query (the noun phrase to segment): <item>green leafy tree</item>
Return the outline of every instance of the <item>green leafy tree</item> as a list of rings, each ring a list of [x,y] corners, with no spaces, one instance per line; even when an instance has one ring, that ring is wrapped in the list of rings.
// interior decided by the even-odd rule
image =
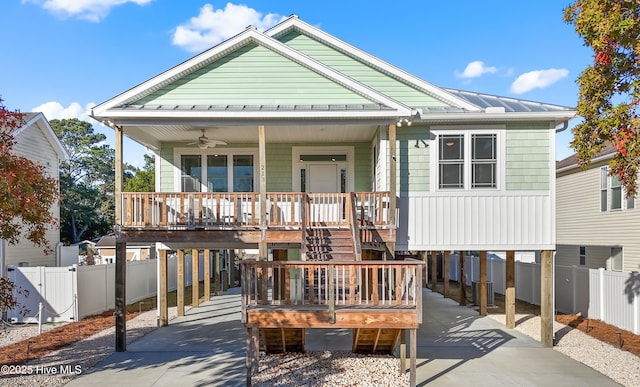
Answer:
[[[131,176],[125,176],[124,187],[125,192],[155,192],[155,160],[153,156],[145,154],[144,157],[145,164],[142,169],[134,168]]]
[[[610,174],[618,176],[625,188],[628,196],[635,196],[637,189],[637,177],[640,164],[640,121],[638,115],[638,108],[640,99],[640,4],[637,0],[578,0],[564,9],[564,21],[574,25],[576,31],[583,39],[585,46],[592,48],[594,52],[593,61],[580,75],[577,81],[579,87],[578,114],[585,119],[573,128],[574,139],[571,144],[575,150],[580,163],[585,166],[600,152],[607,143],[613,144],[617,151],[610,163]]]
[[[115,151],[103,142],[107,139],[104,134],[94,133],[91,123],[75,119],[51,120],[51,125],[56,134],[67,148],[70,156],[69,161],[62,164],[60,168],[61,193],[62,197],[61,214],[61,239],[68,243],[75,243],[85,239],[91,239],[111,232],[114,222],[114,173]]]

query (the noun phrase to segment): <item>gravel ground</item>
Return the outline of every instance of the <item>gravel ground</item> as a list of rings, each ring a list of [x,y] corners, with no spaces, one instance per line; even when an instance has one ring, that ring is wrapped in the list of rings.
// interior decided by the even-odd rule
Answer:
[[[325,352],[298,354],[261,356],[260,373],[252,378],[256,386],[272,386],[277,379],[277,386],[318,386],[351,385],[355,382],[362,386],[408,386],[408,375],[398,376],[398,361],[395,357],[358,355],[347,352]],[[32,371],[32,375],[13,375],[0,378],[0,385],[8,387],[19,386],[61,386],[76,376],[76,371],[85,372],[96,363],[114,352],[114,328],[110,328],[25,365],[24,371]],[[628,352],[597,340],[580,331],[556,322],[555,327],[557,343],[554,349],[598,371],[625,386],[640,386],[640,358]],[[151,310],[127,322],[128,334],[127,341],[131,342],[156,328],[156,310]],[[531,315],[516,315],[517,330],[539,341],[540,337],[540,317]],[[26,339],[37,334],[37,326],[25,326],[0,335],[0,347],[10,343]],[[494,319],[504,324],[505,315],[489,315]],[[176,316],[176,308],[169,308],[170,319]],[[41,374],[56,369],[57,375]],[[53,329],[48,324],[44,329]]]
[[[554,321],[554,327],[556,342],[554,349],[592,368],[625,386],[640,386],[640,357],[598,340],[581,331]],[[516,330],[529,336],[540,342],[540,316],[528,315],[516,315],[517,326]],[[505,325],[505,315],[488,315],[494,319]]]
[[[62,386],[79,374],[88,370],[98,362],[112,354],[115,349],[115,328],[112,327],[68,346],[53,352],[43,357],[29,362],[12,371],[24,372],[26,375],[7,375],[0,377],[0,383],[3,387],[34,386]],[[130,343],[157,328],[157,310],[151,310],[141,314],[135,318],[127,321],[127,342]],[[12,329],[10,334],[0,336],[0,347],[8,344],[26,339],[37,334],[37,327],[24,326],[18,329]],[[174,318],[177,314],[177,308],[169,308],[169,319]]]

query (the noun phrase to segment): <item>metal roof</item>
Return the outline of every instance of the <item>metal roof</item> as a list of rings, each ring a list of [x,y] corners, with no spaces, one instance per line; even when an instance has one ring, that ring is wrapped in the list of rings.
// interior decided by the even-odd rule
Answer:
[[[544,112],[570,110],[575,109],[570,107],[543,103],[512,98],[461,90],[445,88],[446,91],[466,100],[467,101],[483,109],[494,107],[503,107],[506,112]]]

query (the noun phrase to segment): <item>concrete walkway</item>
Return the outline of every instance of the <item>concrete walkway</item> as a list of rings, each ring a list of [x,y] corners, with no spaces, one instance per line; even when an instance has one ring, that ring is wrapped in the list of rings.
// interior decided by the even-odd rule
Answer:
[[[428,290],[424,290],[424,320],[418,332],[418,362],[417,377],[418,385],[449,386],[475,385],[482,386],[617,386],[614,382],[596,371],[550,348],[544,348],[536,341],[489,318],[479,316],[474,310],[465,307]],[[236,288],[203,304],[202,308],[189,310],[186,316],[172,320],[169,326],[154,331],[129,345],[126,353],[115,353],[68,384],[68,386],[205,386],[245,386],[245,349],[246,331],[240,322],[239,289]],[[350,350],[351,331],[342,330],[307,330],[307,350]]]

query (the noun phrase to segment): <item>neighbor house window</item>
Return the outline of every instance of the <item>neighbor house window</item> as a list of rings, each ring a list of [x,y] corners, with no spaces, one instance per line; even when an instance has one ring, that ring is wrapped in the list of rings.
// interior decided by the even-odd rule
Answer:
[[[584,246],[580,246],[579,249],[579,264],[582,266],[586,265],[586,247]]]
[[[612,249],[611,247],[610,266],[610,270],[621,271],[623,270],[623,251],[622,247],[613,247]]]
[[[442,189],[469,189],[498,188],[498,157],[497,134],[493,133],[474,133],[468,132],[463,134],[442,134],[438,136],[438,187]]]
[[[625,198],[625,193],[621,183],[617,176],[609,176],[608,167],[605,166],[600,168],[600,208],[601,212],[605,212],[614,210],[631,209],[635,208],[635,198]]]

